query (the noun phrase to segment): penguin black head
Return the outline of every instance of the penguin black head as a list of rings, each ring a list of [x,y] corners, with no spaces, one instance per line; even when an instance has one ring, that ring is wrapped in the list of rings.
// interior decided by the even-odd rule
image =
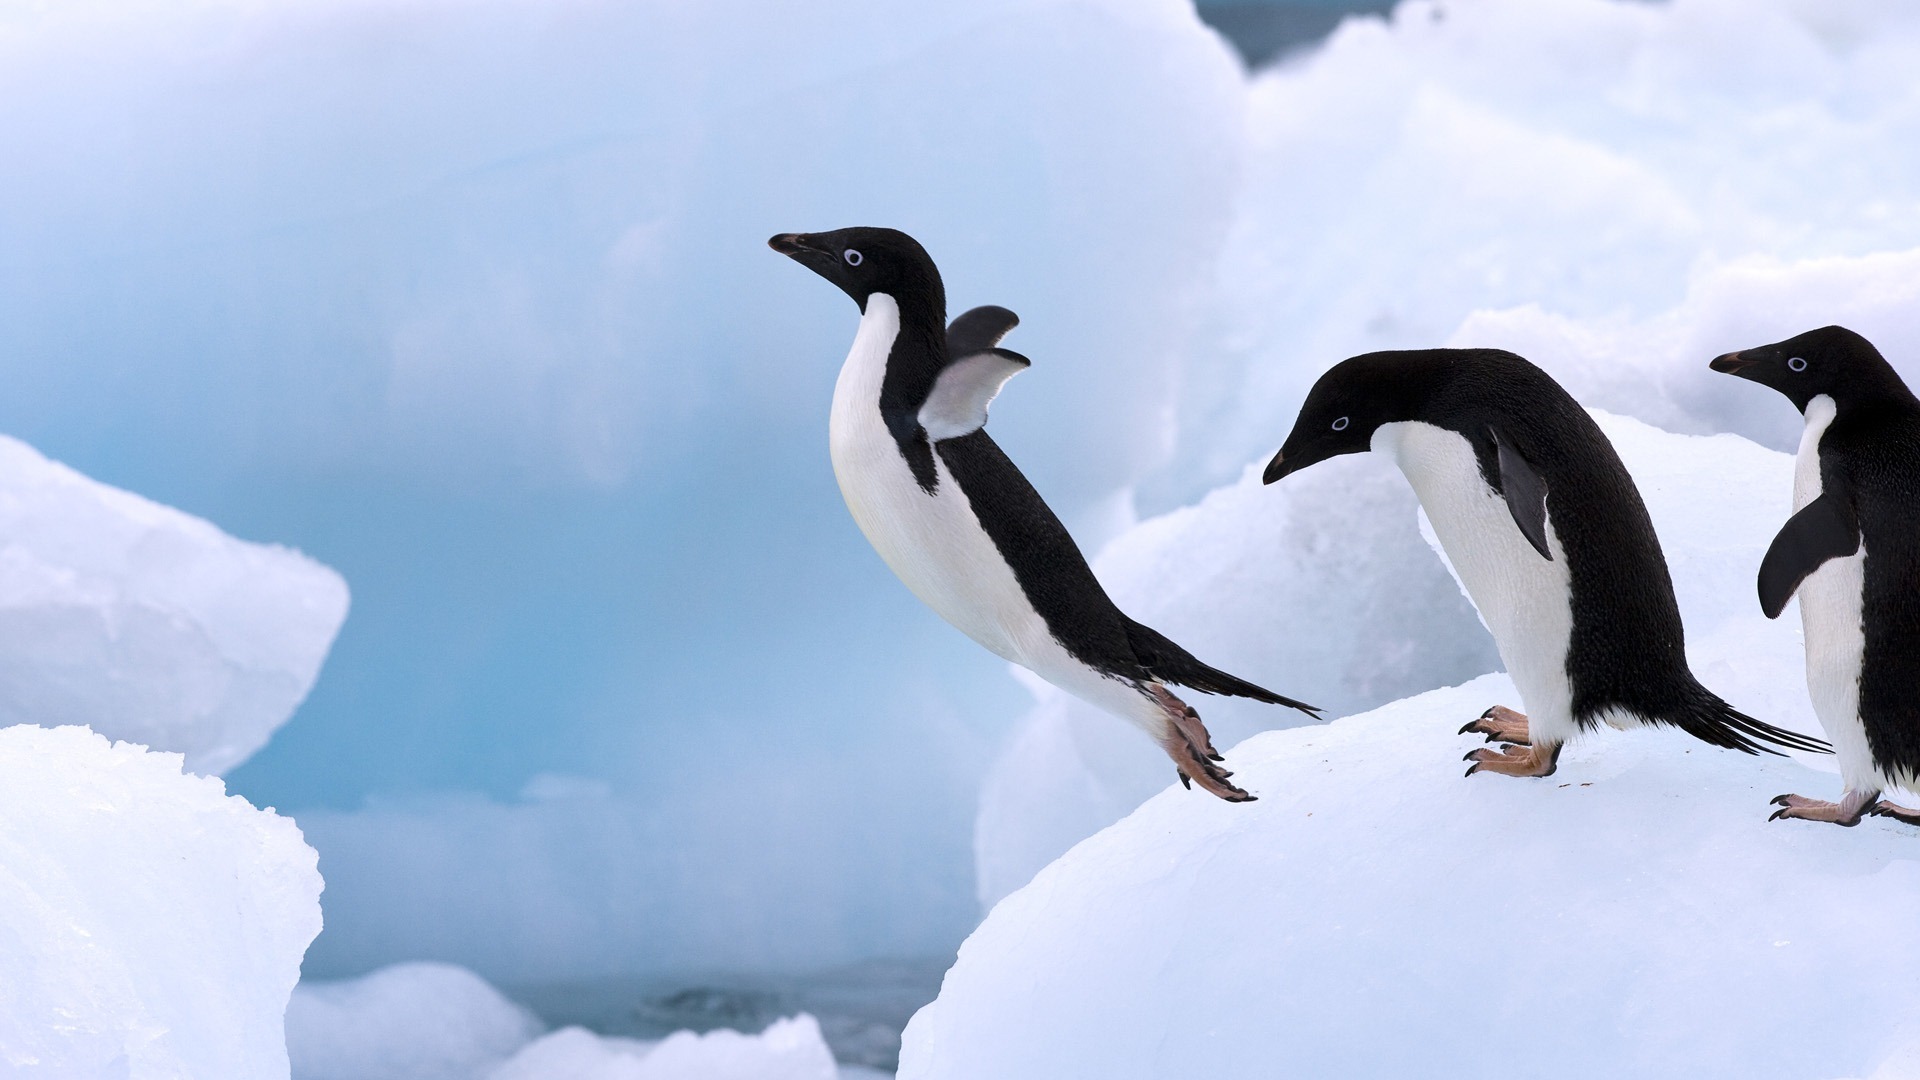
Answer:
[[[1446,381],[1462,353],[1458,349],[1367,353],[1344,360],[1323,374],[1310,391],[1291,432],[1262,475],[1267,485],[1330,457],[1369,451],[1374,433],[1384,424],[1421,419],[1435,391]]]
[[[1771,387],[1789,398],[1803,413],[1814,398],[1826,394],[1840,409],[1890,398],[1911,402],[1912,395],[1896,372],[1866,338],[1841,326],[1827,326],[1775,343],[1721,355],[1709,363],[1713,370],[1738,376]]]
[[[944,315],[944,294],[937,268],[923,247],[908,234],[888,228],[854,227],[819,233],[775,235],[767,242],[772,249],[794,259],[842,289],[865,311],[869,297],[877,293],[891,295],[902,307],[919,306],[931,299],[938,314]]]

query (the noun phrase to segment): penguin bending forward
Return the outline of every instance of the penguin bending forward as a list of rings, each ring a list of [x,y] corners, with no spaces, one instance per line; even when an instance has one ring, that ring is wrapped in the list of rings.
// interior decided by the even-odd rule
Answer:
[[[1920,825],[1920,813],[1879,799],[1885,787],[1915,789],[1920,776],[1920,402],[1872,344],[1852,331],[1831,325],[1778,343],[1721,355],[1709,366],[1775,389],[1794,403],[1806,420],[1796,462],[1792,515],[1777,534],[1758,569],[1758,592],[1763,613],[1775,619],[1798,591],[1805,643],[1807,683],[1815,712],[1835,747],[1845,791],[1838,804],[1789,794],[1776,797],[1773,819],[1798,818],[1853,826],[1866,812]]]
[[[1145,729],[1175,762],[1180,778],[1231,802],[1254,798],[1231,782],[1197,713],[1168,689],[1168,684],[1288,706],[1313,715],[1316,709],[1208,666],[1162,635],[1122,614],[1108,597],[1064,526],[984,429],[989,404],[1007,379],[1030,365],[1026,358],[997,346],[1019,319],[1004,307],[975,307],[946,326],[943,282],[931,258],[913,238],[891,229],[851,228],[826,233],[777,235],[768,244],[847,292],[862,310],[858,331],[837,380],[830,419],[830,455],[843,496],[858,525],[889,567],[928,606],[987,649],[1075,695]]]
[[[1527,712],[1495,706],[1460,730],[1506,743],[1502,749],[1480,748],[1466,755],[1469,776],[1482,771],[1521,777],[1551,776],[1565,742],[1602,722],[1620,728],[1652,723],[1675,725],[1710,744],[1754,753],[1766,742],[1806,750],[1825,749],[1820,741],[1749,718],[1700,685],[1687,667],[1681,620],[1664,557],[1647,511],[1625,467],[1593,419],[1551,377],[1518,355],[1486,348],[1367,353],[1345,360],[1325,373],[1310,391],[1292,431],[1263,474],[1267,484],[1333,456],[1372,450],[1391,456],[1409,481],[1454,569],[1491,633]]]

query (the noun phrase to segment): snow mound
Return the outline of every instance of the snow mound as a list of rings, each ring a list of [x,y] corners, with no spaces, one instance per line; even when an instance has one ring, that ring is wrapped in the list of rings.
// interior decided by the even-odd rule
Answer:
[[[69,1078],[284,1077],[289,1073],[281,1019],[305,949],[321,926],[316,856],[292,821],[226,794],[220,780],[183,774],[181,757],[107,739],[78,727],[0,729],[0,1064],[23,1075]]]
[[[295,551],[233,539],[203,520],[92,480],[15,440],[0,435],[0,724],[86,725],[106,735],[185,755],[189,771],[222,774],[259,749],[305,697],[347,612],[348,589],[337,573]]]
[[[577,1027],[565,1028],[534,1042],[488,1076],[486,1080],[836,1080],[835,1062],[813,1017],[803,1014],[775,1022],[757,1036],[724,1029],[701,1034],[682,1030],[658,1042],[602,1037]]]
[[[418,962],[390,966],[357,979],[299,984],[286,1010],[286,1038],[294,1080],[477,1080],[542,1033],[545,1026],[526,1009],[512,1002],[473,972],[450,964]]]
[[[1829,792],[1835,780],[1791,760],[1718,751],[1671,731],[1606,732],[1569,748],[1549,780],[1463,779],[1461,723],[1515,692],[1496,674],[1328,725],[1264,733],[1232,749],[1228,758],[1259,802],[1235,807],[1173,788],[1074,850],[998,906],[963,947],[939,997],[905,1031],[902,1080],[943,1078],[1170,1077],[1206,1061],[1243,1076],[1558,1076],[1823,1077],[1863,1075],[1890,1061],[1920,1005],[1911,959],[1920,949],[1920,835],[1876,818],[1852,830],[1767,822],[1767,798],[1784,791]]]
[[[1334,459],[1269,488],[1260,484],[1257,465],[1195,506],[1140,524],[1103,550],[1095,567],[1122,607],[1221,667],[1339,714],[1467,678],[1500,663],[1494,645],[1450,575],[1437,543],[1421,544],[1417,502],[1394,465],[1371,454]],[[1790,512],[1792,459],[1736,436],[1686,437],[1597,411],[1595,415],[1638,484],[1661,536],[1685,620],[1695,671],[1710,687],[1739,686],[1736,705],[1764,718],[1805,713],[1797,623],[1760,620],[1752,582],[1765,547]],[[1006,746],[983,787],[975,834],[978,894],[989,907],[1078,841],[1118,819],[1169,782],[1164,755],[1124,723],[1045,684],[1034,684],[1038,701]],[[1297,726],[1305,716],[1255,703],[1191,696],[1223,747],[1264,727]]]

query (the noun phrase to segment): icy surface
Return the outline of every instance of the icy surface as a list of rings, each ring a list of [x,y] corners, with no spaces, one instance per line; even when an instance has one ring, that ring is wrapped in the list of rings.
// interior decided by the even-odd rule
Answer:
[[[566,1028],[539,1039],[486,1076],[486,1080],[836,1080],[837,1068],[813,1017],[803,1014],[776,1021],[757,1036],[724,1029],[701,1034],[678,1032],[659,1042],[603,1037],[577,1027]]]
[[[320,930],[320,882],[315,856],[292,821],[225,794],[220,780],[182,773],[181,757],[106,739],[78,727],[44,728],[22,725],[0,730],[0,1062],[13,1074],[93,1080],[169,1080],[180,1077],[275,1078],[289,1075],[282,1019],[306,946]]]
[[[0,724],[86,725],[106,735],[185,755],[187,769],[204,774],[224,773],[259,749],[305,697],[347,612],[347,587],[338,574],[295,551],[233,539],[203,520],[87,478],[16,440],[0,436]]]
[[[286,1040],[294,1080],[478,1080],[545,1031],[539,1020],[470,971],[448,964],[416,962],[388,967],[357,979],[299,984],[286,1010]]]

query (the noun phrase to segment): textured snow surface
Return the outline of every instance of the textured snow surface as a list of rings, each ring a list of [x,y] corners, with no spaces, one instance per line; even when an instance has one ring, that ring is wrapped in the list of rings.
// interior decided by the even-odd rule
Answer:
[[[832,1056],[813,1017],[804,1014],[775,1022],[757,1036],[724,1029],[700,1034],[682,1031],[658,1042],[602,1037],[580,1028],[566,1028],[536,1040],[487,1076],[484,1080],[834,1080],[838,1074]]]
[[[182,773],[182,757],[108,739],[77,727],[44,728],[22,725],[0,730],[0,1063],[9,1075],[85,1080],[177,1080],[181,1078],[285,1078],[289,1069],[281,1021],[305,950],[321,926],[316,856],[292,821],[226,794],[220,780]]]
[[[188,770],[213,775],[236,766],[264,744],[308,693],[347,611],[348,589],[338,574],[293,550],[235,540],[206,521],[87,478],[16,440],[0,436],[0,723],[82,724],[111,737],[184,754]]]
[[[1397,468],[1386,458],[1367,453],[1334,459],[1266,488],[1255,470],[1191,508],[1140,524],[1104,551],[1096,567],[1123,607],[1226,669],[1339,714],[1386,690],[1402,697],[1437,682],[1457,682],[1500,664],[1492,642],[1454,581],[1436,544],[1423,543],[1417,503]],[[1672,435],[1630,418],[1594,413],[1634,477],[1663,540],[1698,674],[1710,687],[1725,680],[1748,693],[1734,704],[1764,718],[1805,708],[1797,620],[1763,623],[1752,583],[1766,545],[1790,513],[1792,458],[1736,436]],[[990,906],[1076,842],[1122,816],[1169,782],[1165,757],[1134,729],[1041,683],[1037,703],[997,762],[984,788],[976,831],[976,862],[981,902]],[[1296,726],[1308,718],[1257,704],[1190,695],[1221,746],[1263,726]],[[1331,678],[1338,680],[1335,697],[1314,696]]]
[[[513,1003],[473,972],[450,964],[417,962],[391,966],[356,979],[327,982],[304,982],[295,988],[286,1013],[286,1040],[294,1080],[478,1080],[544,1031],[544,1025],[526,1009]]]
[[[1173,788],[1080,846],[997,906],[962,949],[937,1001],[917,1014],[904,1036],[902,1079],[1188,1076],[1195,1062],[1243,1076],[1364,1076],[1809,1078],[1869,1075],[1919,1038],[1920,988],[1911,971],[1920,940],[1920,831],[1876,819],[1852,829],[1766,821],[1769,797],[1784,791],[1833,792],[1838,778],[1791,761],[1715,750],[1674,731],[1605,732],[1568,749],[1551,779],[1462,778],[1461,754],[1478,742],[1453,732],[1492,703],[1514,701],[1511,683],[1496,674],[1330,725],[1259,734],[1227,754],[1257,802],[1235,807]]]

